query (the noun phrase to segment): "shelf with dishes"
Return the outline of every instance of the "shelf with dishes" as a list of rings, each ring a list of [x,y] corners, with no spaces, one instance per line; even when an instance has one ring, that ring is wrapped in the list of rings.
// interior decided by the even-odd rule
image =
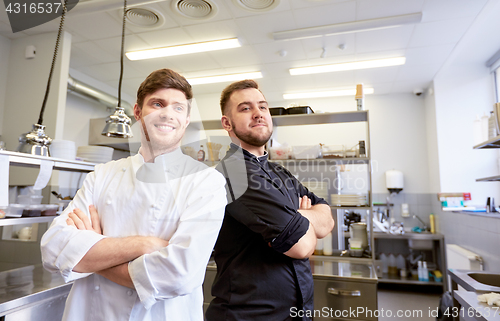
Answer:
[[[5,218],[0,220],[0,226],[6,226],[15,225],[26,224],[43,223],[47,223],[52,222],[52,220],[57,216],[41,216],[37,217],[29,217],[9,218]]]
[[[53,162],[53,169],[56,170],[68,171],[77,172],[89,172],[94,170],[94,165],[96,164],[82,161],[70,160],[59,158],[40,156],[16,152],[6,151],[0,151],[0,157],[6,157],[9,164],[13,166],[33,167],[35,168],[40,167],[43,161],[49,161]]]

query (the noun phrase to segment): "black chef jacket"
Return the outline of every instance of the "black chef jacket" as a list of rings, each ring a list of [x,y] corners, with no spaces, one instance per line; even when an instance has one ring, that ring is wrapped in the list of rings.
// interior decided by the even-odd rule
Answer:
[[[291,248],[308,230],[309,221],[298,212],[300,197],[307,195],[313,204],[327,204],[324,200],[310,192],[282,166],[267,161],[267,155],[258,157],[233,144],[218,168],[227,180],[228,203],[226,207],[224,220],[214,249],[217,273],[212,289],[213,300],[206,313],[206,321],[246,320],[253,321],[292,320],[291,311],[313,310],[313,280],[308,259],[293,259],[283,254]],[[246,170],[243,176],[240,169]]]

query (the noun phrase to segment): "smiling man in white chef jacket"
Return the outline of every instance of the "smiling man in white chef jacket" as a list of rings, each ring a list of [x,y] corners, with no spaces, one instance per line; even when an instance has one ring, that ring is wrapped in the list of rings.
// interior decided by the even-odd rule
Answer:
[[[138,91],[134,114],[142,129],[141,146],[138,155],[96,166],[95,171],[87,175],[84,184],[66,210],[54,220],[41,240],[42,260],[45,268],[53,272],[60,272],[66,282],[75,281],[67,300],[63,320],[77,321],[144,320],[203,321],[203,300],[202,285],[207,264],[221,225],[226,203],[225,180],[221,174],[183,154],[180,150],[181,141],[190,120],[191,87],[184,77],[168,69],[152,72],[141,85]]]

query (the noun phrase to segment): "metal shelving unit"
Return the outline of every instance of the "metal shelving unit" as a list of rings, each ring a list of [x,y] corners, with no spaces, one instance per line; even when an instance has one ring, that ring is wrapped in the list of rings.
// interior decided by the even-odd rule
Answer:
[[[474,146],[473,149],[495,149],[500,148],[500,135],[490,139],[489,140]],[[500,181],[500,175],[496,175],[498,176],[494,176],[476,179],[476,182],[493,182]]]
[[[93,171],[96,164],[87,162],[40,156],[23,153],[7,151],[0,151],[0,206],[7,206],[9,197],[9,172],[10,166],[15,166],[37,168],[44,162],[51,162],[53,166],[53,170],[87,173]],[[54,218],[54,216],[42,216],[38,217],[5,218],[0,220],[0,226],[5,226],[23,224],[29,224],[51,222]]]

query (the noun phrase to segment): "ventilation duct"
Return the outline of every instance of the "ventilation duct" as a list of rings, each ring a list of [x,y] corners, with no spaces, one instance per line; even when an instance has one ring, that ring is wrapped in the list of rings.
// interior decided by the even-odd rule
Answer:
[[[211,18],[217,14],[218,9],[216,5],[213,1],[209,0],[171,0],[171,7],[172,11],[181,16],[192,19],[201,20],[206,20]]]
[[[118,98],[104,92],[89,85],[75,79],[68,75],[68,84],[67,89],[69,92],[78,94],[84,97],[100,103],[104,105],[109,108],[115,108],[118,102]],[[124,109],[125,113],[133,118],[133,107],[127,102],[122,99],[121,105]]]

